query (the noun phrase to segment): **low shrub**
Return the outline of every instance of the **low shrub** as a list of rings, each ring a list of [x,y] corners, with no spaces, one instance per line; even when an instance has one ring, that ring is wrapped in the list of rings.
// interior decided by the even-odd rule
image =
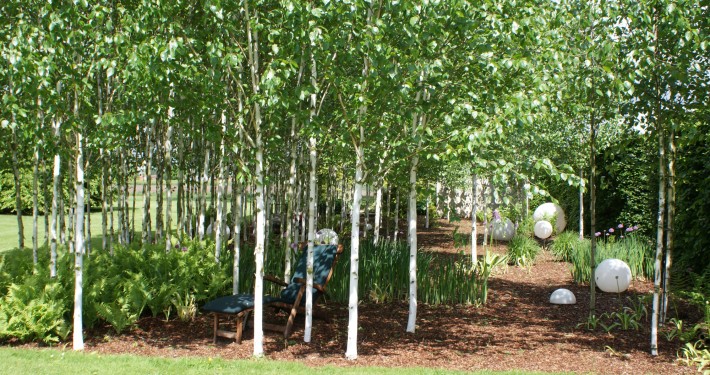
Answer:
[[[539,243],[530,237],[517,234],[510,240],[507,254],[509,263],[525,267],[532,265],[540,250]]]

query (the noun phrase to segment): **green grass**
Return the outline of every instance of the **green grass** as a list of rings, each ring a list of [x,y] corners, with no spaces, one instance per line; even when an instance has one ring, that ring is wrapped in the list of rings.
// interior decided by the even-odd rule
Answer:
[[[341,367],[328,366],[315,369],[297,362],[277,361],[265,359],[237,360],[225,360],[218,358],[174,358],[145,357],[126,355],[103,355],[95,353],[79,353],[71,351],[48,349],[44,350],[5,348],[0,348],[0,373],[25,374],[189,374],[287,374],[292,375],[320,373],[337,374],[536,374],[540,373],[518,371],[506,372],[479,371],[469,372],[424,368]]]

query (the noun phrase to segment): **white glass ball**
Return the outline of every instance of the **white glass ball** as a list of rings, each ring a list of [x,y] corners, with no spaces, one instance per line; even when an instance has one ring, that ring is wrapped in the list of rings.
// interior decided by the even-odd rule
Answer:
[[[328,244],[337,245],[339,241],[338,235],[334,230],[325,228],[326,229],[321,229],[316,232],[315,237],[315,244]]]
[[[576,304],[576,298],[573,292],[567,289],[561,288],[556,290],[551,294],[550,299],[550,303],[555,304]]]
[[[497,219],[492,222],[491,227],[491,236],[494,240],[498,240],[507,241],[511,240],[514,235],[515,231],[515,225],[509,220],[511,219]]]
[[[562,233],[566,226],[566,220],[564,212],[562,208],[558,205],[554,203],[549,202],[541,205],[536,208],[533,214],[533,219],[536,223],[541,220],[550,219],[556,215],[556,219],[555,228],[558,233]]]
[[[553,231],[552,225],[548,221],[542,220],[537,222],[536,222],[534,226],[534,232],[535,236],[541,239],[546,239],[550,237]]]
[[[608,292],[619,293],[627,290],[631,282],[632,278],[631,271],[628,265],[624,261],[617,259],[606,259],[597,266],[595,273],[595,279],[597,287],[604,292]]]

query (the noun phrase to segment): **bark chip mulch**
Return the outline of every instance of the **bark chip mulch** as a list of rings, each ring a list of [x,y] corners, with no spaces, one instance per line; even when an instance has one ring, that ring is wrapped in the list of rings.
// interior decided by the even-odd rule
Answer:
[[[405,333],[409,306],[405,303],[376,304],[363,301],[359,306],[358,361],[344,360],[347,341],[348,306],[329,303],[320,305],[329,317],[328,321],[314,320],[312,343],[303,343],[303,318],[296,320],[297,329],[287,342],[279,334],[266,332],[264,347],[267,358],[278,360],[296,361],[309,365],[409,367],[422,367],[467,370],[485,369],[496,370],[525,370],[609,374],[664,374],[695,373],[695,369],[677,363],[676,352],[680,345],[659,335],[660,356],[654,357],[648,354],[650,341],[649,324],[643,320],[641,329],[624,331],[617,328],[608,333],[600,328],[592,332],[578,326],[588,319],[590,287],[576,285],[572,280],[568,264],[555,261],[549,253],[543,252],[529,269],[508,266],[494,274],[490,280],[489,301],[485,306],[434,306],[419,304],[416,334]],[[253,348],[251,326],[246,330],[243,341],[239,346],[231,340],[220,338],[216,344],[212,343],[212,321],[210,316],[199,314],[195,320],[187,322],[148,317],[141,318],[136,328],[129,332],[117,335],[108,327],[100,327],[86,333],[86,350],[109,354],[130,354],[166,357],[204,357],[234,359],[251,357]],[[438,222],[436,228],[420,230],[418,242],[424,247],[444,254],[470,250],[454,247],[451,234],[454,226],[459,226],[459,233],[470,233],[470,220],[457,223]],[[597,292],[597,314],[620,311],[624,300],[648,294],[652,289],[652,282],[636,280],[628,291],[620,295]],[[549,296],[556,288],[566,288],[575,293],[578,303],[574,305],[549,305]],[[283,317],[267,308],[264,321],[283,322]],[[505,245],[496,245],[490,251],[505,254]]]

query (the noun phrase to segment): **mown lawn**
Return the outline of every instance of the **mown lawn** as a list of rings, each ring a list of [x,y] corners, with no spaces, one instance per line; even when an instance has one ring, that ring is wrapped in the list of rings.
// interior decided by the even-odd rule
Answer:
[[[314,369],[297,362],[275,361],[266,359],[242,360],[224,360],[217,358],[172,358],[144,357],[125,355],[102,355],[90,352],[80,353],[67,350],[45,349],[47,350],[7,348],[0,348],[0,373],[15,374],[172,374],[266,374],[311,375],[315,373],[328,374],[396,374],[400,375],[417,374],[510,374],[541,374],[529,372],[494,372],[488,371],[466,372],[424,368],[339,367],[323,367]]]

